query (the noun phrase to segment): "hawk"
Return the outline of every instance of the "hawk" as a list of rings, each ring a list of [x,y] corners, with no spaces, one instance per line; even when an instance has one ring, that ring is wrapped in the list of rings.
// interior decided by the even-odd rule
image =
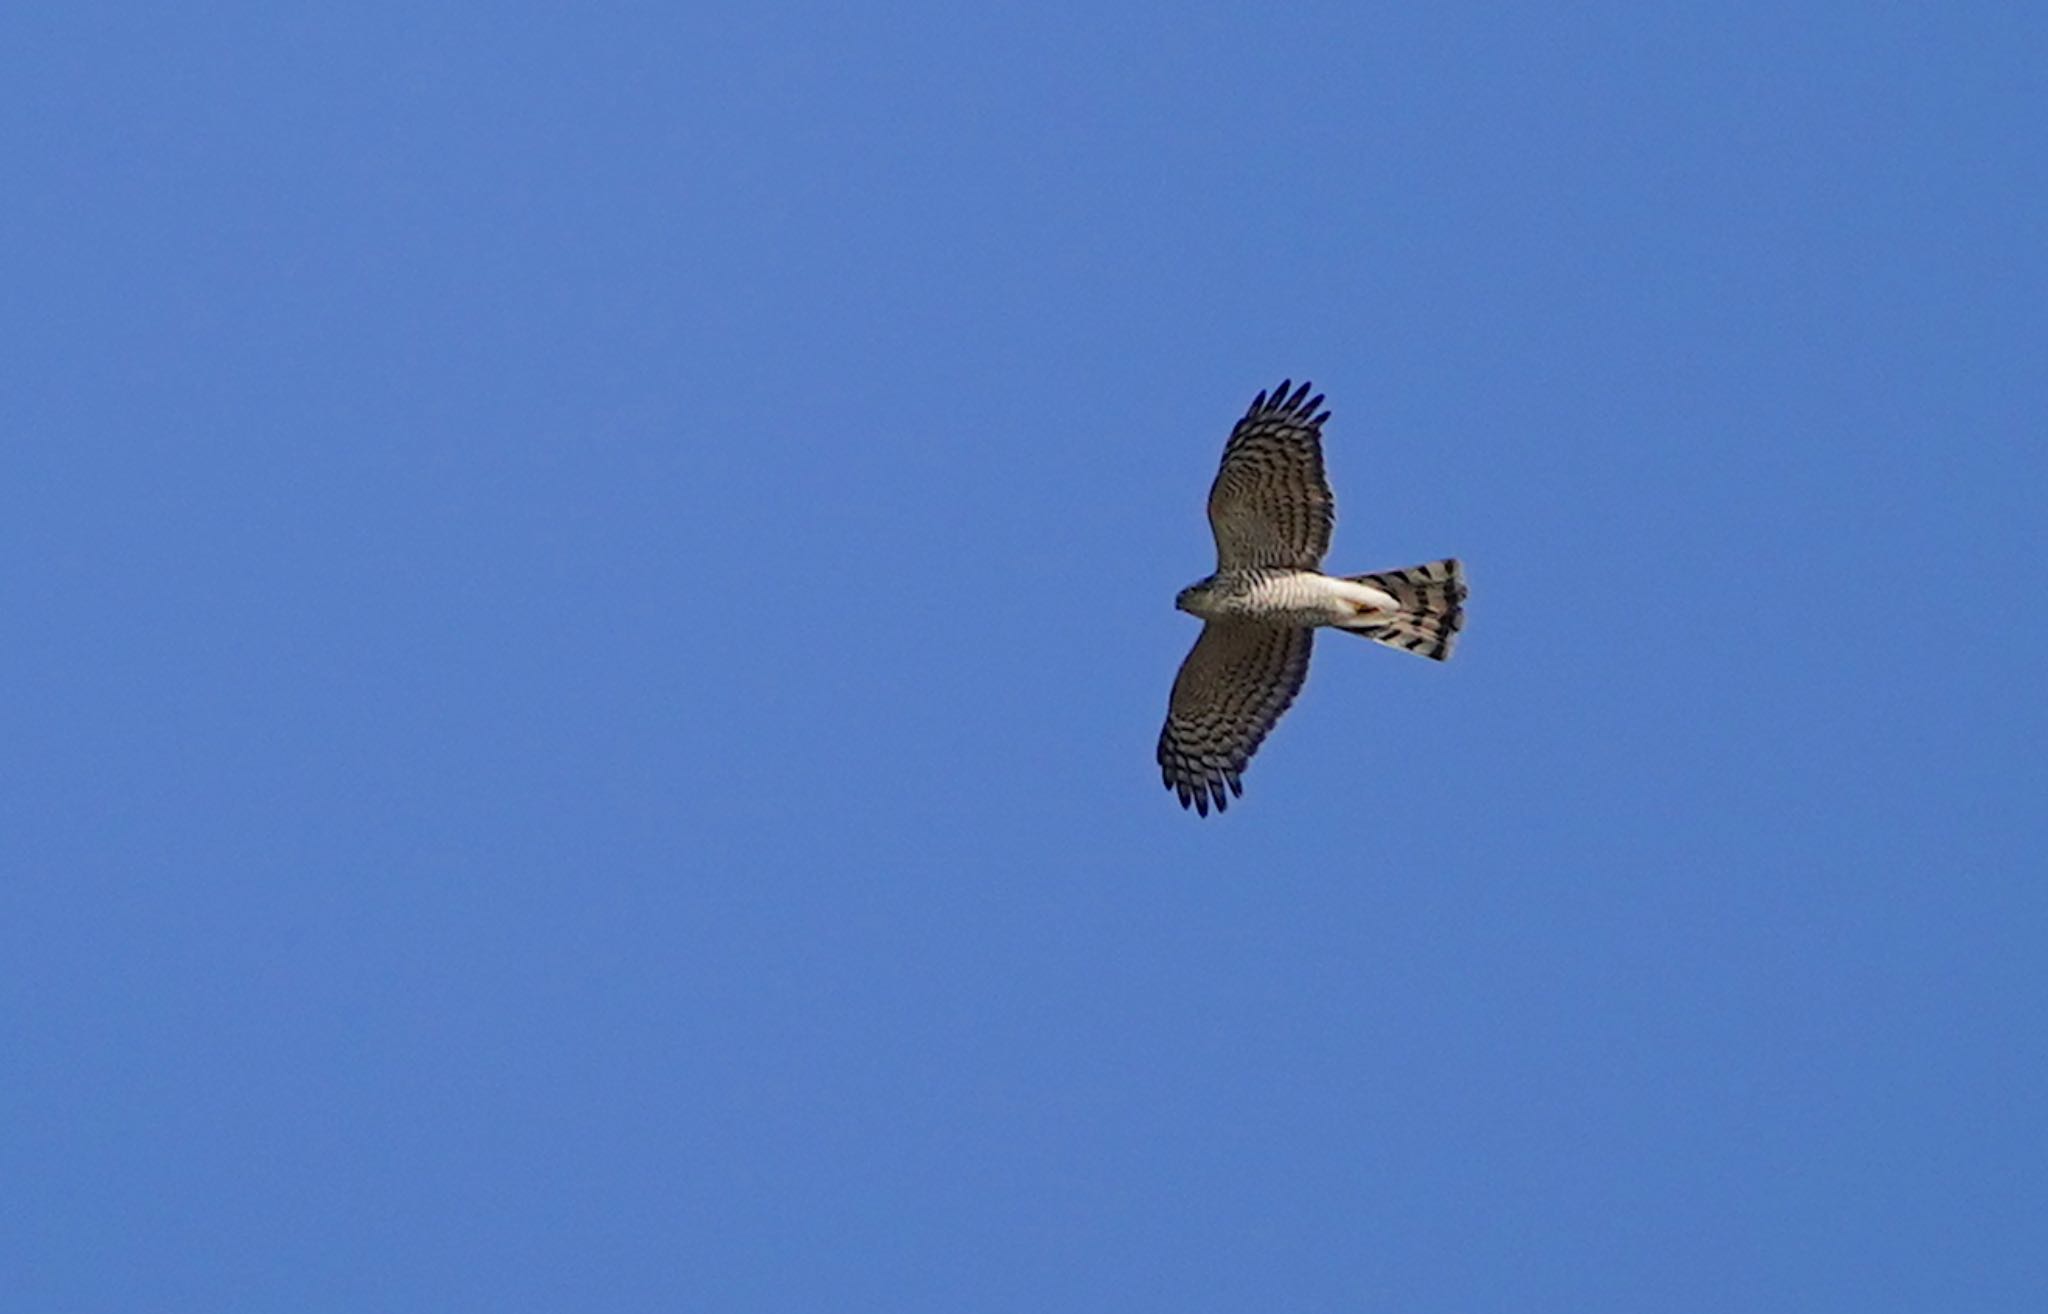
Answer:
[[[1176,607],[1204,619],[1205,625],[1176,677],[1156,755],[1166,787],[1204,816],[1242,794],[1241,776],[1253,754],[1296,696],[1305,678],[1315,627],[1331,627],[1440,661],[1448,658],[1462,623],[1466,587],[1456,558],[1372,574],[1333,578],[1319,570],[1334,524],[1334,500],[1324,473],[1320,428],[1330,415],[1305,381],[1296,389],[1290,381],[1257,396],[1230,435],[1208,501],[1208,515],[1217,547],[1216,572],[1178,593]]]

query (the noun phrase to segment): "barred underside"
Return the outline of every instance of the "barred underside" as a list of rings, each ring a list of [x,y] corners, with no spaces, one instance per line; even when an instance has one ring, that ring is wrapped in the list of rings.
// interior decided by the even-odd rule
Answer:
[[[1334,519],[1334,499],[1327,482],[1321,448],[1321,426],[1328,418],[1310,384],[1285,381],[1269,395],[1261,391],[1229,437],[1207,506],[1216,544],[1219,572],[1264,567],[1310,570],[1317,567],[1328,548]]]
[[[1221,813],[1232,795],[1242,795],[1241,776],[1256,749],[1296,696],[1305,678],[1313,640],[1311,630],[1231,621],[1208,621],[1176,678],[1156,755],[1165,785],[1176,792],[1181,804],[1206,816],[1212,806]]]
[[[1380,589],[1395,598],[1401,609],[1399,617],[1385,623],[1344,627],[1350,632],[1439,661],[1449,658],[1464,621],[1464,603],[1468,592],[1459,560],[1445,559],[1409,568],[1347,578]]]

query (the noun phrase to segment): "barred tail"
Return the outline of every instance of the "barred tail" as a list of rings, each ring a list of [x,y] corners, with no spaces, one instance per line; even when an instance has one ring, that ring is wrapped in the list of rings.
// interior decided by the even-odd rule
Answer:
[[[1464,602],[1468,594],[1459,560],[1446,559],[1414,567],[1346,578],[1383,591],[1397,600],[1401,611],[1394,617],[1344,627],[1350,632],[1439,661],[1448,659],[1464,620]]]

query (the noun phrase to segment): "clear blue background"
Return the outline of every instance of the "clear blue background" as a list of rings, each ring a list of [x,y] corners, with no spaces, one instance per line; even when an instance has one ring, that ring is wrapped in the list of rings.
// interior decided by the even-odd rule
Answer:
[[[1414,1311],[2048,1309],[2048,895],[2043,894],[2044,402],[2048,402],[2048,10],[2027,5],[650,5],[17,5],[0,25],[1,311],[0,1265],[15,1310]],[[1211,565],[1202,501],[1230,420],[1284,374],[1328,391],[1341,570],[1464,556],[1475,584],[1466,646],[1448,667],[1334,640],[1226,818],[1182,814],[1151,763],[1168,683],[1196,628],[1170,600]]]

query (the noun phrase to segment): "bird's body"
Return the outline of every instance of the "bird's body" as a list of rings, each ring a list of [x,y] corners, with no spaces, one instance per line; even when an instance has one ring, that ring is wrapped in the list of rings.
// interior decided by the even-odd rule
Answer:
[[[1369,585],[1305,570],[1254,568],[1215,574],[1187,589],[1178,606],[1206,620],[1250,620],[1266,624],[1305,627],[1347,625],[1372,615],[1393,616],[1400,608],[1394,596]]]
[[[1269,396],[1261,392],[1227,444],[1207,506],[1219,556],[1215,573],[1180,592],[1175,605],[1205,620],[1203,631],[1177,675],[1157,755],[1166,785],[1204,816],[1242,791],[1241,776],[1252,754],[1292,701],[1305,678],[1315,628],[1337,628],[1438,660],[1447,658],[1462,623],[1465,592],[1461,565],[1452,558],[1406,569],[1350,577],[1330,576],[1319,570],[1334,521],[1334,503],[1324,473],[1320,439],[1322,398],[1285,382]]]

